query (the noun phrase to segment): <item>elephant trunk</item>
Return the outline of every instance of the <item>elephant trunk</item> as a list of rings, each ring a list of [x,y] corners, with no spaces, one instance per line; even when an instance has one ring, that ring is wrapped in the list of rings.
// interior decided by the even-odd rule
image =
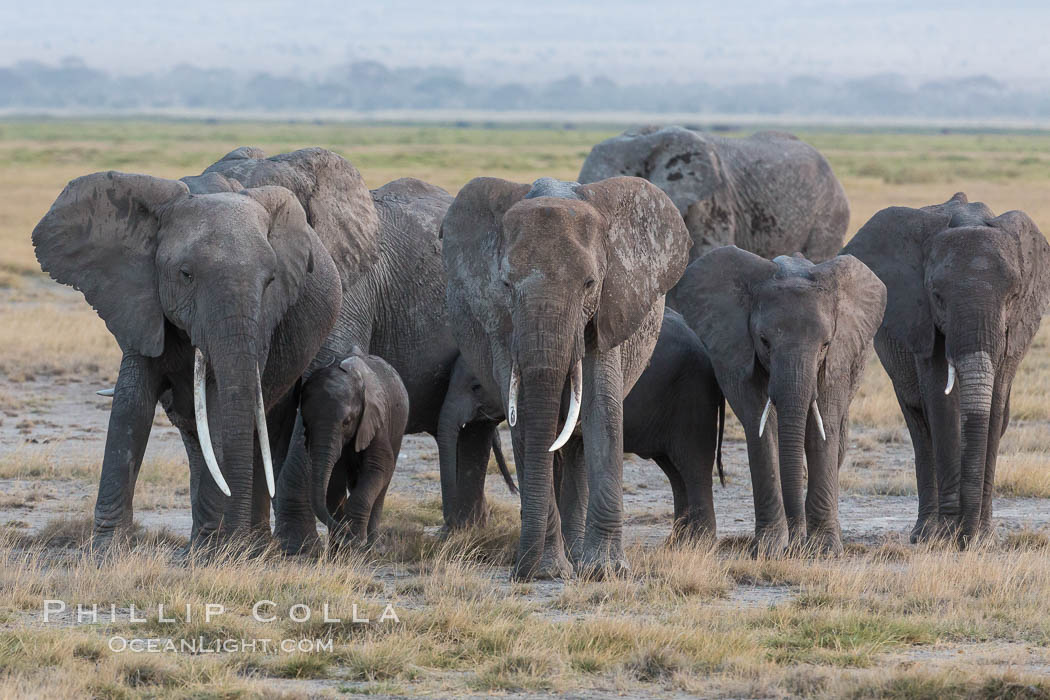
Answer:
[[[522,522],[518,559],[514,573],[516,578],[532,578],[539,570],[548,532],[548,517],[551,506],[550,499],[553,493],[553,454],[549,449],[556,437],[562,395],[566,379],[566,372],[546,367],[522,370],[521,407],[517,429],[522,431],[525,467],[521,476]]]
[[[213,371],[216,379],[217,403],[221,418],[222,467],[231,493],[231,499],[226,508],[224,527],[231,531],[245,530],[250,523],[253,497],[253,464],[259,380],[258,355],[256,351],[253,332],[235,333],[237,349],[229,352],[211,352]],[[231,347],[232,344],[222,343],[220,347]]]
[[[814,373],[805,362],[796,361],[788,365],[775,366],[770,378],[769,395],[777,410],[778,451],[782,493],[789,534],[793,543],[800,544],[806,540],[805,490],[806,469],[805,464],[806,431],[810,412],[816,404],[816,383]]]
[[[457,490],[459,486],[458,471],[458,445],[462,423],[466,422],[461,412],[456,407],[445,404],[442,409],[439,419],[437,438],[439,456],[443,519],[446,527],[458,527],[462,524],[457,521],[458,507]]]
[[[956,363],[959,385],[962,447],[960,484],[961,532],[964,542],[976,535],[980,524],[992,400],[995,378],[994,364],[989,354],[983,351],[976,351],[959,357]]]
[[[311,503],[315,516],[326,525],[333,536],[341,525],[329,511],[327,505],[327,493],[334,466],[342,451],[341,428],[323,427],[315,431],[319,434],[311,434],[308,447],[311,472]]]

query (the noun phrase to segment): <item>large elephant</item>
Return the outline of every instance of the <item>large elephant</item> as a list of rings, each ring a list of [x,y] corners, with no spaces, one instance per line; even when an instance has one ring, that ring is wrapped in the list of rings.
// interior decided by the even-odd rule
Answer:
[[[758,546],[765,551],[779,551],[789,540],[795,547],[809,541],[815,549],[839,553],[842,547],[838,513],[838,475],[848,443],[848,410],[863,371],[868,348],[882,319],[886,303],[886,286],[862,263],[852,256],[840,256],[816,265],[803,258],[781,256],[772,261],[734,247],[722,247],[691,263],[671,296],[708,351],[721,388],[745,429],[754,495]]]
[[[991,528],[994,475],[999,441],[1008,424],[1010,390],[1017,368],[1033,340],[1050,295],[1050,247],[1032,220],[1023,212],[1011,211],[997,217],[982,203],[969,203],[965,194],[959,193],[944,204],[920,208],[894,207],[882,210],[863,226],[844,251],[864,261],[885,283],[889,291],[886,316],[874,340],[877,353],[891,379],[912,438],[919,495],[919,514],[910,538],[914,541],[941,534],[959,536],[961,545]]]
[[[699,340],[677,312],[666,310],[658,339],[648,365],[623,401],[623,452],[654,460],[669,480],[673,492],[674,535],[688,537],[715,536],[716,530],[712,489],[712,474],[720,448],[724,416],[724,401],[711,365]],[[490,396],[460,359],[451,378],[437,441],[446,448],[440,455],[442,494],[446,526],[452,529],[474,523],[484,511],[484,471],[460,470],[455,447],[462,426],[481,420],[501,422],[506,414],[498,395]],[[574,540],[572,522],[583,524],[583,511],[567,514],[561,483],[560,453],[554,456],[555,487],[566,540]],[[573,494],[574,506],[584,506],[583,500]],[[717,458],[721,478],[721,461]]]
[[[399,179],[369,193],[354,166],[335,154],[321,149],[309,149],[267,158],[259,149],[244,147],[232,152],[206,170],[202,178],[227,177],[248,185],[279,184],[290,188],[306,206],[321,197],[335,212],[366,212],[375,228],[366,230],[329,214],[310,221],[329,246],[343,276],[341,313],[306,374],[344,359],[357,347],[388,362],[400,376],[409,395],[410,411],[405,432],[437,434],[439,415],[452,367],[458,354],[444,303],[445,277],[438,234],[441,222],[453,198],[444,190],[412,178]],[[313,548],[318,542],[312,503],[310,470],[303,439],[302,420],[295,422],[287,457],[278,477],[275,532],[287,552]],[[342,163],[343,177],[321,189],[306,164],[321,156]],[[472,443],[466,452],[486,464],[495,426],[466,432]],[[348,246],[367,251],[368,264],[358,267],[338,246]]]
[[[508,408],[522,495],[522,528],[513,578],[562,577],[572,572],[565,554],[553,491],[552,454],[571,438],[580,415],[590,491],[585,539],[576,563],[583,571],[625,568],[622,540],[622,400],[642,372],[656,342],[662,320],[664,293],[678,280],[688,258],[688,234],[672,202],[654,185],[638,178],[614,178],[586,186],[542,177],[530,186],[493,178],[476,178],[459,191],[442,224],[449,319],[464,358],[490,394],[499,395]],[[565,389],[569,404],[561,432],[558,427]]]
[[[184,182],[110,171],[72,180],[33,231],[33,242],[42,268],[58,281],[78,288],[102,317],[123,351],[110,420],[95,511],[94,540],[101,547],[131,524],[134,487],[159,399],[180,430],[190,459],[194,543],[211,534],[268,530],[272,486],[271,441],[279,437],[267,428],[266,414],[288,395],[334,323],[339,310],[340,280],[333,262],[295,195],[280,186],[241,190],[239,183],[225,182],[223,193],[198,195]]]
[[[647,178],[669,195],[685,221],[692,240],[691,261],[715,247],[733,245],[767,258],[799,252],[812,261],[821,262],[839,253],[849,221],[849,207],[844,190],[824,158],[815,148],[783,132],[761,132],[746,138],[723,138],[675,126],[647,126],[628,130],[593,147],[582,167],[578,180],[584,184],[623,174]]]

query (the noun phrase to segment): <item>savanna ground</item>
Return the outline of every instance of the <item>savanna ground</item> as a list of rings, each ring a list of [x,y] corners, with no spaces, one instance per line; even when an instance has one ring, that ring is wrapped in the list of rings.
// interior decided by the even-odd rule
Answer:
[[[159,414],[138,486],[134,544],[99,565],[85,552],[110,403],[93,392],[114,382],[120,354],[110,335],[79,294],[46,279],[35,261],[28,234],[69,178],[108,168],[174,177],[196,173],[237,145],[253,144],[275,153],[315,144],[332,148],[356,163],[372,188],[410,174],[454,191],[478,173],[528,182],[544,174],[573,180],[590,146],[618,129],[421,127],[120,121],[0,121],[0,568],[0,696],[222,696],[545,694],[656,696],[1048,697],[1050,689],[1050,442],[1050,328],[1042,329],[1014,384],[1013,423],[1003,444],[997,483],[998,538],[973,551],[909,546],[906,539],[916,508],[910,444],[887,377],[873,357],[853,412],[853,431],[840,508],[847,553],[838,559],[753,559],[745,552],[752,523],[751,495],[741,429],[730,420],[726,455],[729,485],[716,489],[719,543],[668,549],[671,492],[656,466],[631,457],[624,468],[630,576],[619,581],[512,584],[506,579],[517,534],[516,505],[496,478],[489,481],[494,513],[488,525],[440,542],[434,535],[440,520],[436,446],[426,435],[407,438],[388,501],[382,545],[367,555],[300,558],[229,556],[206,564],[179,558],[189,530],[187,471],[178,436]],[[882,206],[939,203],[961,189],[999,212],[1020,207],[1050,232],[1050,133],[841,132],[799,131],[826,154],[845,186],[853,211],[850,234]],[[247,650],[206,654],[113,652],[113,638],[201,640],[208,646],[226,639],[331,640],[331,648],[310,652]],[[96,623],[78,622],[69,611],[43,622],[43,599],[98,605],[105,614]],[[274,622],[253,620],[252,605],[273,600]],[[297,603],[312,609],[310,621],[294,622],[288,612]],[[227,613],[207,623],[203,619],[206,604],[223,604]],[[377,621],[388,603],[399,621]],[[324,604],[342,623],[322,621]],[[351,622],[353,604],[370,623]]]

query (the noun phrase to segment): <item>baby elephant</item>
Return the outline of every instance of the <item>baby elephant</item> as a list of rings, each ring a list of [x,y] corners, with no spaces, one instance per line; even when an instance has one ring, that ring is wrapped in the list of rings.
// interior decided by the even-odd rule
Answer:
[[[306,381],[302,389],[301,411],[312,470],[311,500],[316,517],[326,524],[334,541],[367,546],[374,543],[380,520],[387,487],[392,477],[408,417],[409,403],[407,392],[397,372],[383,360],[354,348],[351,355],[339,364],[320,369]]]

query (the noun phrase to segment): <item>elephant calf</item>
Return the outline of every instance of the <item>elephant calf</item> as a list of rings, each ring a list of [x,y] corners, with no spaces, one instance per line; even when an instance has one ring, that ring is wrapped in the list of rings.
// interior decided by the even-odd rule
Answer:
[[[816,548],[838,554],[842,548],[838,516],[838,475],[848,442],[848,409],[859,383],[870,343],[883,318],[887,289],[867,266],[846,254],[816,265],[800,256],[782,256],[771,261],[732,246],[715,249],[691,263],[673,293],[675,304],[708,350],[722,391],[745,428],[756,510],[756,536],[763,551],[782,550],[789,535],[796,546],[809,540]]]
[[[315,516],[327,525],[331,536],[353,544],[373,544],[377,533],[387,488],[392,477],[408,418],[409,402],[404,384],[394,369],[383,360],[354,348],[353,354],[340,363],[319,370],[306,381],[302,389],[301,411],[312,470],[311,496]]]
[[[700,342],[677,312],[666,311],[658,340],[648,365],[624,401],[624,451],[656,462],[670,481],[674,499],[674,534],[688,536],[714,536],[716,530],[712,490],[712,472],[720,445],[725,405],[710,362]],[[456,438],[461,427],[480,420],[501,422],[505,414],[498,397],[489,396],[460,358],[453,373],[442,414],[442,427],[437,440],[448,447],[441,455],[442,494],[447,528],[461,527],[477,521],[484,511],[484,471],[460,469],[456,457]],[[568,514],[561,484],[560,459],[556,459],[556,491],[564,522],[582,524],[583,512]],[[580,507],[587,501],[576,496],[572,500]]]

